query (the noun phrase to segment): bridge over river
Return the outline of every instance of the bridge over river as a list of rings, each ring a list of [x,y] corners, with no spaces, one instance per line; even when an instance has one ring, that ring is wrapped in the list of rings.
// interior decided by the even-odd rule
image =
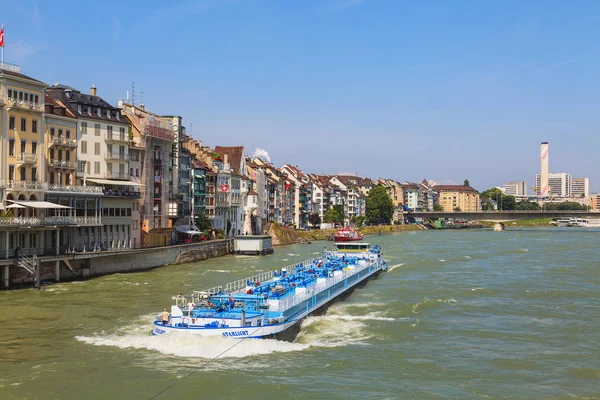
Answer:
[[[503,230],[505,222],[517,220],[531,219],[550,218],[590,217],[596,215],[600,218],[600,214],[590,212],[583,210],[575,211],[567,210],[523,211],[519,210],[507,211],[502,211],[493,210],[489,211],[466,212],[458,211],[449,212],[445,211],[437,211],[425,212],[421,211],[411,212],[407,216],[418,218],[431,219],[436,219],[445,218],[450,219],[454,218],[471,220],[490,221],[495,222],[494,230]]]

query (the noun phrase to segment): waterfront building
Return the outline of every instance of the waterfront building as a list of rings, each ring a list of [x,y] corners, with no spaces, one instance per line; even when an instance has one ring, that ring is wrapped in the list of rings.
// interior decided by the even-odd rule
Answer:
[[[345,222],[348,223],[352,218],[360,215],[364,215],[364,198],[368,192],[374,185],[370,179],[356,176],[346,175],[337,175],[332,177],[330,181],[333,187],[339,189],[337,194],[334,190],[332,194],[336,200],[336,204],[344,204]]]
[[[402,188],[404,196],[404,205],[410,209],[414,211],[422,211],[424,202],[424,196],[422,188],[418,184],[411,182],[402,182]]]
[[[527,183],[524,181],[513,181],[504,183],[501,189],[505,195],[510,195],[518,197],[523,196],[527,196]]]
[[[571,174],[565,173],[549,173],[548,175],[549,197],[571,197],[571,190],[572,178]],[[537,188],[541,187],[541,175],[536,173],[535,182],[535,187]]]
[[[377,183],[387,188],[390,196],[394,205],[394,209],[393,220],[403,221],[404,192],[401,184],[393,180],[389,179],[380,178]]]
[[[119,100],[119,108],[129,123],[130,139],[130,150],[136,159],[134,166],[140,169],[139,175],[133,181],[139,184],[140,192],[143,196],[139,201],[139,222],[135,222],[141,226],[140,243],[142,247],[170,244],[171,240],[172,230],[169,218],[169,199],[171,194],[169,182],[169,168],[172,168],[172,150],[175,136],[171,118],[161,117],[149,111],[143,106],[136,106]]]
[[[213,161],[213,165],[217,167],[216,206],[216,213],[214,221],[214,228],[224,229],[227,235],[237,235],[241,234],[244,227],[246,217],[245,198],[249,189],[249,179],[246,172],[247,169],[243,146],[216,146],[214,150],[216,155]],[[227,231],[228,225],[231,229]]]
[[[43,114],[44,108],[44,83],[21,73],[19,66],[3,63],[0,67],[0,125],[1,141],[0,164],[0,209],[2,213],[0,220],[0,255],[4,258],[12,258],[16,248],[20,248],[31,254],[42,254],[45,246],[44,239],[45,230],[55,225],[52,216],[47,214],[47,210],[35,208],[35,203],[31,206],[13,205],[13,201],[43,201],[47,185],[44,180],[45,168],[45,130]],[[3,281],[8,279],[8,266],[3,271]]]
[[[458,210],[466,212],[480,211],[481,208],[479,192],[470,186],[462,185],[438,185],[433,188],[439,193],[439,204],[443,207],[444,211],[453,211]]]
[[[49,95],[45,95],[45,107],[46,165],[46,177],[48,189],[44,197],[45,201],[70,207],[63,215],[72,219],[73,224],[62,226],[50,233],[47,239],[47,248],[52,248],[59,244],[61,253],[67,251],[89,251],[99,248],[115,239],[108,231],[103,236],[102,228],[103,222],[107,224],[112,221],[102,220],[102,188],[98,186],[78,184],[76,176],[77,165],[77,143],[75,139],[77,130],[77,118],[69,108],[64,105],[60,99],[54,100]],[[119,243],[125,238],[118,238]]]
[[[589,198],[589,178],[573,178],[571,182],[571,196],[574,197]]]
[[[292,180],[294,187],[294,223],[296,227],[306,227],[308,223],[308,215],[312,212],[311,187],[308,178],[297,165],[293,166],[289,164],[285,164],[281,168],[282,171],[288,174],[288,178]]]
[[[438,192],[433,189],[428,180],[424,179],[418,184],[421,189],[423,193],[423,211],[433,211],[435,204],[437,204],[439,200],[439,196]]]

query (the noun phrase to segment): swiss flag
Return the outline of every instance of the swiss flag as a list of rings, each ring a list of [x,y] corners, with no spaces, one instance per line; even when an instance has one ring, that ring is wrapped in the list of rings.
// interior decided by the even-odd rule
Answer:
[[[221,186],[221,191],[224,192],[228,192],[229,187],[227,186],[229,185],[224,184],[222,185]]]
[[[0,47],[4,47],[4,26],[2,23],[2,28],[0,30]]]

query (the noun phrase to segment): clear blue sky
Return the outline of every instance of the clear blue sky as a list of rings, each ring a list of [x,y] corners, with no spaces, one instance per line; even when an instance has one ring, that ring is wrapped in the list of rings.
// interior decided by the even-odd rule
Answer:
[[[526,180],[531,184],[539,166],[539,142],[550,141],[550,171],[590,177],[592,191],[600,191],[599,147],[600,107],[600,1],[501,1],[299,0],[203,0],[184,2],[147,1],[51,2],[24,0],[3,3],[0,14],[6,25],[5,61],[20,64],[23,72],[50,84],[60,82],[87,92],[93,82],[104,99],[115,104],[135,82],[137,103],[143,90],[146,107],[157,113],[182,115],[189,130],[207,145],[244,145],[250,156],[258,146],[267,150],[276,164],[293,163],[307,171],[321,173],[357,172],[364,176],[411,180],[426,178],[449,183],[469,178],[472,185],[481,190],[512,180]]]

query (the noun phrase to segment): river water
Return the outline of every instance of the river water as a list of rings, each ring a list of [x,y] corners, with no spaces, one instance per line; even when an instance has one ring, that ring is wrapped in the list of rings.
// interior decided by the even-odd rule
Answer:
[[[488,230],[422,231],[367,237],[370,242],[382,244],[390,270],[331,308],[326,315],[307,319],[295,343],[266,340],[207,339],[180,335],[149,337],[153,315],[170,304],[171,295],[218,285],[265,270],[313,257],[324,249],[325,242],[277,248],[274,255],[263,257],[228,256],[196,263],[165,267],[142,273],[117,274],[86,281],[44,286],[40,292],[32,289],[0,292],[0,313],[5,321],[0,327],[0,399],[149,399],[176,382],[156,399],[196,398],[201,399],[476,399],[484,398],[547,399],[600,398],[600,269],[598,243],[600,231],[571,228],[495,231]],[[224,351],[222,358],[207,362]]]

